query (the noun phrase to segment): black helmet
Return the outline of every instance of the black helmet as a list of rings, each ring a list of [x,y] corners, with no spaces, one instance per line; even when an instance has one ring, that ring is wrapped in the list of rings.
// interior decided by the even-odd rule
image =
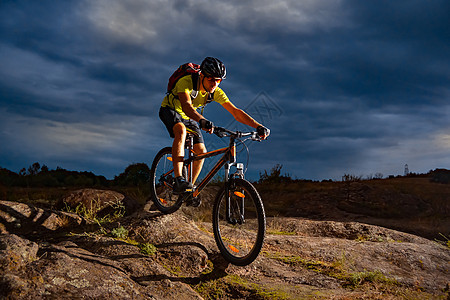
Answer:
[[[200,68],[202,73],[207,76],[211,76],[217,78],[225,79],[226,77],[226,69],[224,65],[219,59],[211,57],[206,57],[201,64]]]

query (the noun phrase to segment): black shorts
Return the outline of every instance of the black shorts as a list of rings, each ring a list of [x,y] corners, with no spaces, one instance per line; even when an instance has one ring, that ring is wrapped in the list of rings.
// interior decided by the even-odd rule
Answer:
[[[174,134],[173,129],[174,125],[180,122],[184,124],[188,128],[194,131],[194,144],[205,143],[200,129],[198,123],[193,120],[189,119],[190,120],[183,119],[181,115],[174,110],[168,107],[161,107],[159,112],[159,116],[162,121],[166,127],[170,135],[170,137],[174,138]]]

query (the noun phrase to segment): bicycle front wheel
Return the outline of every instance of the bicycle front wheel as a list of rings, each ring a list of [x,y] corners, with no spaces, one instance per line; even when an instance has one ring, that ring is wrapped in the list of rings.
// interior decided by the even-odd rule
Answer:
[[[178,210],[182,203],[181,197],[173,194],[174,175],[172,159],[172,147],[166,147],[159,151],[154,160],[150,172],[151,197],[158,210],[166,214],[172,213]]]
[[[216,198],[213,209],[213,226],[214,236],[219,249],[225,259],[229,262],[235,265],[244,266],[253,262],[259,254],[263,244],[265,235],[266,223],[264,208],[260,197],[253,185],[244,179],[236,178],[227,183],[228,189],[225,187],[220,190]]]

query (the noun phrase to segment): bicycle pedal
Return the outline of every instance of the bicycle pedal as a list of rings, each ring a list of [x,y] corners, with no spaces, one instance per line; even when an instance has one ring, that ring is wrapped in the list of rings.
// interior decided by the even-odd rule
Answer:
[[[178,192],[174,190],[172,192],[173,195],[179,195],[184,196],[184,197],[189,195],[193,193],[193,190],[191,189],[185,189],[187,190]]]

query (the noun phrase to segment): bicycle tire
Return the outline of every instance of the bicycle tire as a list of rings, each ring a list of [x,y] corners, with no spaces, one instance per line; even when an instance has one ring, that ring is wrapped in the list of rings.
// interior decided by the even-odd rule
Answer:
[[[226,183],[227,184],[230,197],[230,211],[233,218],[239,219],[240,209],[238,206],[244,199],[244,222],[234,224],[226,220],[225,212],[226,210],[226,187],[224,186],[218,193],[213,206],[213,230],[216,243],[225,260],[235,265],[244,266],[253,262],[259,254],[262,248],[264,241],[266,226],[266,221],[264,209],[262,201],[257,191],[253,185],[245,179],[235,178]]]
[[[165,214],[173,213],[179,209],[182,203],[182,197],[178,195],[173,195],[172,188],[174,181],[173,164],[171,159],[172,155],[172,147],[167,147],[160,150],[155,157],[150,172],[150,183],[151,197],[158,210]]]

